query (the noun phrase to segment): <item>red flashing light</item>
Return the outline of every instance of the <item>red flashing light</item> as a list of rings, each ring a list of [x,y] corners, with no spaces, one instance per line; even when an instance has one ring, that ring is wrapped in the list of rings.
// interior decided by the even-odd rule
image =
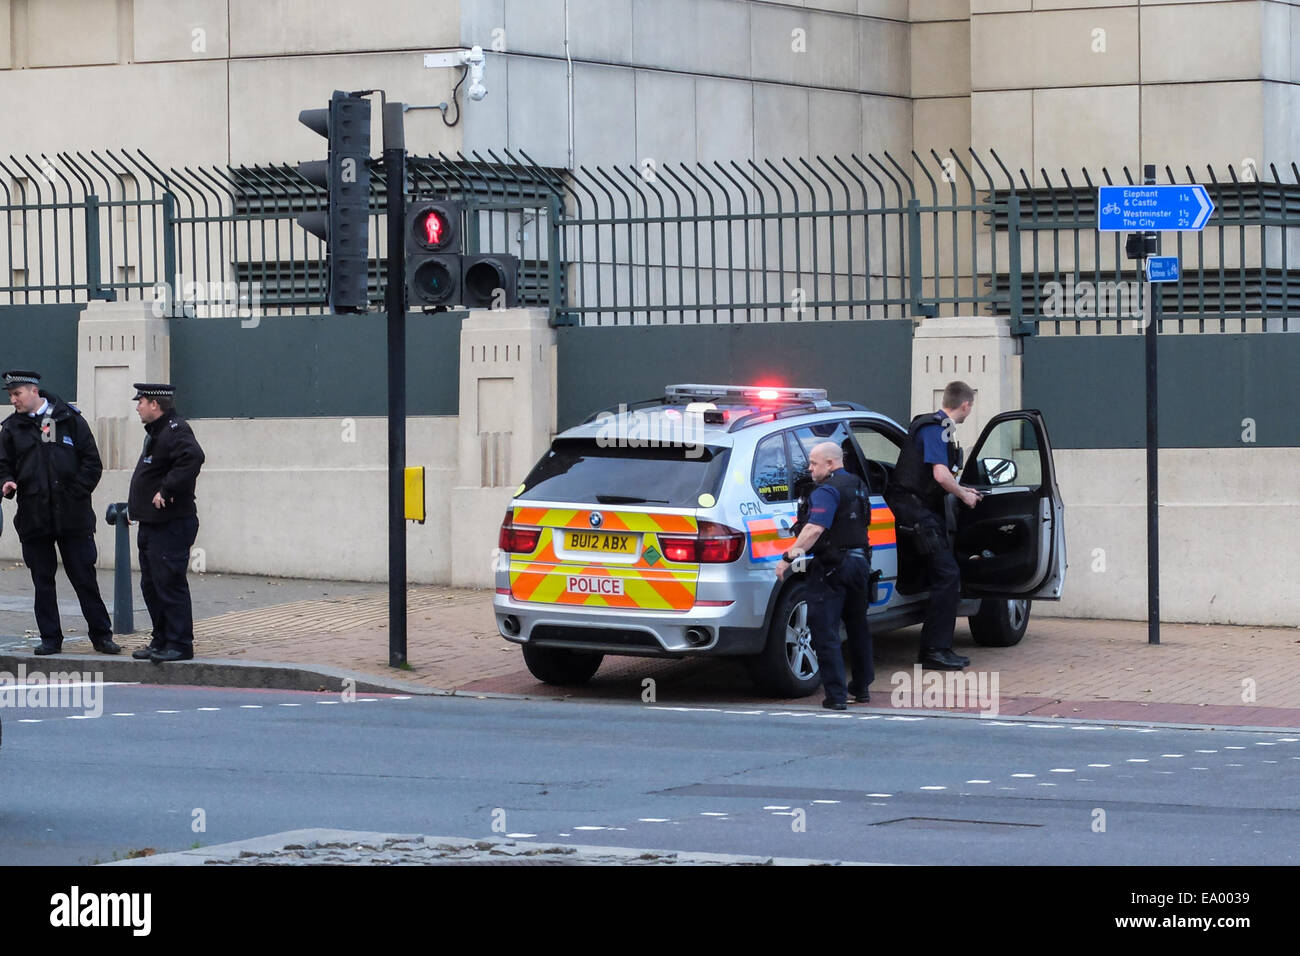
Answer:
[[[728,563],[736,560],[743,553],[745,538],[744,533],[720,523],[705,521],[700,523],[698,537],[659,537],[660,549],[669,561],[684,563]]]
[[[775,400],[779,398],[780,394],[777,390],[769,388],[759,390],[758,397],[762,400]]]

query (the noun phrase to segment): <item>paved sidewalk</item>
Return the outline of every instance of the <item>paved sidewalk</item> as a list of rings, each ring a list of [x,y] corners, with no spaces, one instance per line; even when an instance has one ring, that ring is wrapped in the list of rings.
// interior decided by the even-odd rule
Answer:
[[[739,660],[662,661],[642,658],[608,657],[591,683],[584,688],[556,688],[535,681],[525,668],[519,648],[497,636],[489,591],[418,585],[408,590],[408,671],[388,668],[387,593],[383,583],[319,582],[232,575],[192,574],[198,656],[210,664],[274,662],[335,674],[354,674],[372,684],[468,694],[500,694],[642,701],[650,678],[659,705],[718,703],[816,707],[819,695],[797,701],[775,701],[757,696]],[[1164,624],[1161,646],[1148,646],[1145,623],[1051,618],[1042,614],[1050,605],[1035,605],[1027,635],[1016,648],[984,648],[974,645],[964,621],[958,625],[957,649],[974,660],[966,673],[984,681],[1001,715],[1300,728],[1300,629]],[[878,636],[872,708],[929,709],[940,702],[911,689],[918,627]],[[19,651],[36,643],[14,625],[25,616],[14,607],[21,568],[0,569],[0,586],[11,598],[0,612],[0,632],[17,636],[0,642],[0,650]],[[66,652],[89,652],[88,642],[74,637],[76,606],[65,610]],[[142,634],[118,639],[129,650],[146,642]],[[968,706],[944,708],[975,712],[986,708],[970,700]],[[154,665],[140,664],[141,680],[149,681]],[[147,626],[148,614],[137,612],[136,624]]]

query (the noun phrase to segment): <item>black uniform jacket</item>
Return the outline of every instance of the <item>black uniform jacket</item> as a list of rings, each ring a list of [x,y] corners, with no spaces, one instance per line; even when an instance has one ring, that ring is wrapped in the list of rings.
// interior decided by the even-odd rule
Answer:
[[[29,539],[49,535],[77,535],[94,533],[95,523],[91,494],[102,476],[102,462],[90,428],[78,409],[42,390],[40,394],[51,404],[44,414],[31,415],[15,412],[0,425],[0,486],[9,481],[16,481],[18,509],[14,524],[21,539]]]
[[[163,522],[176,518],[196,515],[195,484],[205,457],[188,423],[171,411],[145,426],[146,436],[143,450],[132,477],[128,497],[130,519],[142,522]],[[167,503],[165,508],[155,508],[152,502],[155,495],[160,492]]]

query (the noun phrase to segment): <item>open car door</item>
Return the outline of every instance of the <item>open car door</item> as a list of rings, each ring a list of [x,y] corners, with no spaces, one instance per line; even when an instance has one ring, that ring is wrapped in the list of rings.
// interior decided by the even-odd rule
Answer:
[[[964,596],[1017,599],[1060,600],[1066,567],[1063,506],[1057,485],[1050,443],[1041,413],[1036,410],[1020,410],[998,414],[988,423],[976,443],[961,474],[960,483],[985,493],[974,509],[955,503],[955,553],[962,576]]]

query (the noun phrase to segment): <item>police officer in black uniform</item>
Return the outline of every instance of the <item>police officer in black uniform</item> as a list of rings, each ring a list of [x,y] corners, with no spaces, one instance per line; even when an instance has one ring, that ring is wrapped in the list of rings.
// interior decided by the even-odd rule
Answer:
[[[102,476],[102,464],[92,432],[79,410],[39,387],[40,375],[34,371],[12,370],[3,373],[3,382],[15,411],[0,427],[0,492],[7,498],[17,495],[18,508],[14,523],[21,541],[23,558],[31,573],[35,593],[34,610],[42,643],[33,652],[41,656],[60,653],[63,639],[55,585],[56,545],[85,617],[92,646],[101,653],[116,654],[122,649],[112,640],[111,621],[99,591],[94,565],[98,555],[94,539],[95,523],[91,495]]]
[[[874,677],[872,641],[867,617],[870,568],[868,529],[870,518],[870,492],[860,479],[843,469],[843,451],[837,443],[828,441],[816,445],[809,454],[809,471],[816,486],[801,504],[796,542],[784,554],[775,571],[781,579],[794,560],[808,554],[805,597],[808,609],[808,621],[823,683],[824,708],[846,710],[848,693],[853,695],[855,703],[868,703],[868,688]],[[839,624],[842,618],[846,627],[852,671],[852,686],[846,688],[844,662],[839,640]]]
[[[133,652],[132,657],[160,663],[193,658],[192,609],[186,574],[198,528],[194,486],[205,457],[189,425],[175,413],[173,385],[136,383],[137,411],[147,431],[142,452],[131,480],[128,498],[130,519],[139,523],[138,544],[142,591],[153,625],[150,644]]]
[[[906,559],[912,559],[926,574],[930,596],[920,641],[919,663],[935,669],[961,670],[971,661],[951,650],[961,589],[960,571],[949,543],[945,499],[949,493],[971,508],[982,498],[978,491],[958,485],[953,473],[961,467],[961,451],[955,437],[955,425],[964,422],[971,412],[975,391],[963,381],[952,381],[945,389],[940,410],[914,418],[885,495],[899,531],[900,545],[909,549]],[[904,569],[900,566],[900,589],[904,582]]]

